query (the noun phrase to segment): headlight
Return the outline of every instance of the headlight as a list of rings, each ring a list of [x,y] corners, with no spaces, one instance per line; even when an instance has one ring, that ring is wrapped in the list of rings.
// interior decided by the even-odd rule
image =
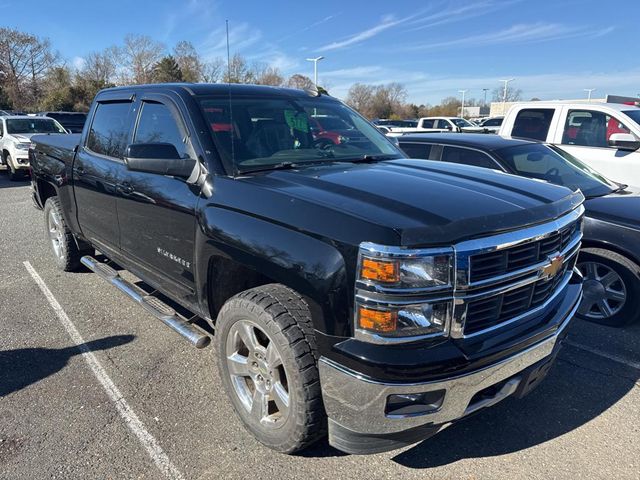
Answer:
[[[413,250],[382,246],[370,243],[363,243],[360,248],[358,268],[358,282],[365,285],[378,286],[380,291],[403,290],[445,288],[452,285],[453,267],[453,249],[421,249]]]
[[[358,301],[356,305],[357,309],[356,316],[357,328],[363,333],[367,333],[386,338],[390,340],[395,339],[414,340],[411,337],[447,334],[449,319],[451,315],[452,301],[441,301],[398,306],[390,305],[368,305]],[[365,339],[367,335],[363,335],[360,339]],[[379,338],[383,344],[384,339]]]
[[[31,143],[16,143],[15,146],[16,149],[25,151],[29,150]]]
[[[355,310],[354,318],[356,338],[375,343],[384,343],[410,341],[429,336],[444,335],[448,334],[453,307],[453,288],[454,256],[452,248],[432,249],[406,249],[363,243],[360,247],[357,272]]]

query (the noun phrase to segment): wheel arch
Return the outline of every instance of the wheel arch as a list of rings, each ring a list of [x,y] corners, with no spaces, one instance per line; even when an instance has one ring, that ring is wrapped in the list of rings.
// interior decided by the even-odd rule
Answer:
[[[593,248],[597,248],[602,249],[609,250],[623,256],[634,263],[640,266],[640,258],[632,253],[628,250],[616,244],[614,244],[605,240],[589,239],[582,239],[581,250]]]
[[[225,209],[209,207],[203,214],[196,238],[196,278],[200,289],[201,309],[215,318],[218,310],[227,299],[247,289],[270,283],[279,283],[292,289],[304,298],[310,309],[315,329],[327,334],[343,336],[350,335],[350,308],[345,261],[341,253],[332,245],[311,236],[274,223]]]

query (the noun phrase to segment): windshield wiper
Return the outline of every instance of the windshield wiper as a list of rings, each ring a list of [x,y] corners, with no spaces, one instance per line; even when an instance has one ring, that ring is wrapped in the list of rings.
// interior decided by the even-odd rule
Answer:
[[[397,155],[374,155],[366,154],[361,157],[359,157],[352,159],[339,159],[342,161],[347,161],[353,163],[361,163],[374,162],[388,160],[400,159],[401,157]]]
[[[247,170],[243,170],[238,173],[242,174],[253,173],[265,171],[294,169],[302,165],[300,163],[292,162],[281,162],[281,163],[266,165],[262,167],[254,169]]]

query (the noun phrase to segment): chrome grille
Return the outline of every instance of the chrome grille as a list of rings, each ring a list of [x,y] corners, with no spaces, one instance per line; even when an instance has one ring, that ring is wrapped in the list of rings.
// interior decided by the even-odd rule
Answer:
[[[578,224],[574,223],[557,232],[537,241],[531,241],[515,246],[496,251],[473,255],[470,260],[470,282],[476,282],[519,270],[536,264],[547,259],[549,255],[555,252],[560,252],[567,246],[574,235]]]
[[[481,300],[468,302],[466,319],[464,331],[466,335],[473,334],[503,323],[528,311],[544,304],[553,294],[567,272],[572,270],[574,266],[576,255],[570,261],[565,263],[560,272],[550,279],[542,279],[507,292]]]
[[[459,243],[454,247],[456,254],[456,285],[454,293],[454,310],[450,336],[456,338],[464,338],[481,334],[512,323],[540,317],[539,312],[552,302],[570,279],[576,261],[582,235],[581,228],[584,207],[580,206],[568,214],[551,222],[517,231]]]

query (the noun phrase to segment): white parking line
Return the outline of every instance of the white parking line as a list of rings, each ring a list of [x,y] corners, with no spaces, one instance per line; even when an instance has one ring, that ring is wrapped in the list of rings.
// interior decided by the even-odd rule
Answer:
[[[640,370],[640,363],[615,355],[609,353],[596,348],[574,342],[566,339],[564,343],[575,348],[594,354],[607,359],[618,363],[623,364],[629,367]]]
[[[46,298],[72,340],[82,353],[83,357],[115,406],[117,410],[127,425],[136,436],[147,451],[154,463],[167,478],[174,480],[185,480],[179,470],[175,467],[154,437],[148,432],[142,422],[131,408],[99,362],[97,358],[86,346],[83,338],[39,275],[29,262],[25,260],[23,264]]]

